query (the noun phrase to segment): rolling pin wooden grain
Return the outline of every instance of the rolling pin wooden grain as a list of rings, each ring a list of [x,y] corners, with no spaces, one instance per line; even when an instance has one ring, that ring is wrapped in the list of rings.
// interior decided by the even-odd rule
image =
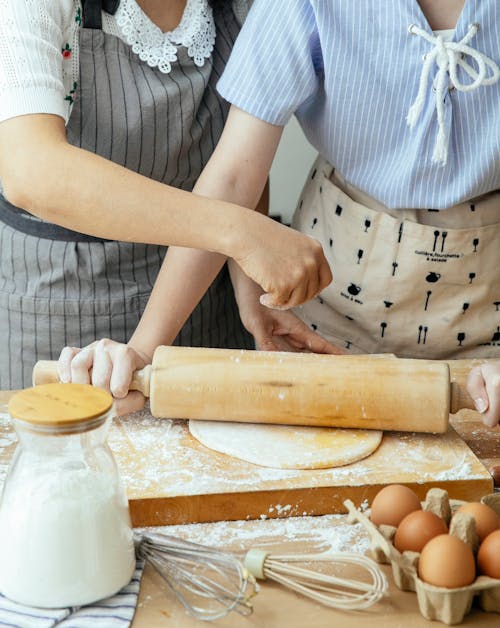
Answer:
[[[458,382],[450,383],[450,368],[446,362],[367,355],[327,355],[164,346],[156,349],[151,366],[136,372],[131,387],[150,398],[151,411],[154,417],[248,422],[441,433],[447,431],[449,415],[463,408],[474,408],[472,400]],[[41,361],[36,364],[33,373],[33,384],[57,381],[57,362]]]

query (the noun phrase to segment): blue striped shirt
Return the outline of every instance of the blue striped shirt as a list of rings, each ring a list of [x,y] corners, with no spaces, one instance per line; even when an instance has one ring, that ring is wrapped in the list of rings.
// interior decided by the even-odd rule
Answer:
[[[432,35],[432,31],[416,0],[376,2],[369,0],[256,0],[217,88],[234,105],[269,123],[283,125],[295,114],[311,144],[353,185],[389,208],[446,208],[500,188],[500,80],[491,85],[482,85],[472,91],[446,90],[444,100],[444,125],[449,145],[447,161],[443,164],[435,163],[432,158],[438,127],[433,80],[438,70],[437,64],[432,65],[422,110],[414,128],[408,126],[406,117],[417,96],[425,55],[433,50],[433,44],[407,30],[412,23]],[[479,30],[468,44],[500,66],[500,0],[467,0],[455,29],[455,43],[465,37],[472,23],[479,23]],[[472,81],[459,66],[458,77],[463,84]]]

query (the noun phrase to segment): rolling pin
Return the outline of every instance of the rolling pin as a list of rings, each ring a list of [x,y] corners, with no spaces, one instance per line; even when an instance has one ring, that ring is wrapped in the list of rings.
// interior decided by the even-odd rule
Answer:
[[[441,433],[447,431],[449,415],[463,408],[474,408],[472,400],[457,382],[450,383],[450,366],[445,362],[372,355],[334,355],[162,346],[156,349],[152,364],[135,373],[131,389],[140,391],[150,399],[151,412],[155,417],[230,421]],[[41,361],[36,364],[33,373],[33,384],[57,381],[57,362]]]

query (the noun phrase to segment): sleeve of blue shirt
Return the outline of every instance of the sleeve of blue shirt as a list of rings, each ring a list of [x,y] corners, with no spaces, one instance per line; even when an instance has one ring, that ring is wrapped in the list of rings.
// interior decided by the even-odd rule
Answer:
[[[313,8],[308,0],[256,0],[237,40],[230,59],[217,87],[222,96],[232,104],[258,118],[275,125],[285,125],[297,109],[316,93],[322,71],[322,64],[319,40]]]

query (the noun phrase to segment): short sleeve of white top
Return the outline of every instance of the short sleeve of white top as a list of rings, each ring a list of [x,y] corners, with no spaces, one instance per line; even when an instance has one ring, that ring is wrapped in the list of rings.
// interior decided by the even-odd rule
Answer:
[[[79,79],[79,30],[82,24],[81,0],[0,0],[0,122],[16,116],[37,113],[48,113],[58,115],[68,122]],[[197,65],[201,65],[212,53],[215,34],[212,12],[207,0],[187,0],[183,17],[178,27],[166,35],[148,19],[135,0],[121,0],[114,16],[103,12],[103,30],[118,37],[130,45],[140,58],[168,73],[178,45],[185,46]],[[232,7],[238,21],[243,22],[253,0],[233,0]]]
[[[52,113],[67,119],[68,103],[65,99],[66,87],[64,83],[62,49],[65,41],[73,49],[76,13],[78,3],[71,0],[0,0],[0,121],[16,116],[31,113]]]
[[[428,65],[428,76],[424,71],[425,61],[440,46],[416,0],[401,0],[396,3],[375,3],[370,0],[351,2],[315,0],[255,0],[218,87],[221,94],[232,104],[269,123],[284,125],[294,113],[310,142],[351,184],[390,208],[446,208],[500,188],[500,82],[495,74],[500,63],[500,1],[466,2],[455,28],[453,42],[464,42],[462,52],[450,56],[458,85],[453,85],[451,67],[446,68],[446,83],[439,120],[436,87],[439,67],[436,61]],[[475,81],[457,59],[464,60],[477,72],[477,53],[488,59],[485,81],[473,88],[460,89]],[[448,151],[446,163],[433,163],[433,152],[440,129],[444,133]],[[414,128],[408,125],[407,116],[418,95],[422,81],[421,108]],[[410,33],[411,24],[418,28]]]

